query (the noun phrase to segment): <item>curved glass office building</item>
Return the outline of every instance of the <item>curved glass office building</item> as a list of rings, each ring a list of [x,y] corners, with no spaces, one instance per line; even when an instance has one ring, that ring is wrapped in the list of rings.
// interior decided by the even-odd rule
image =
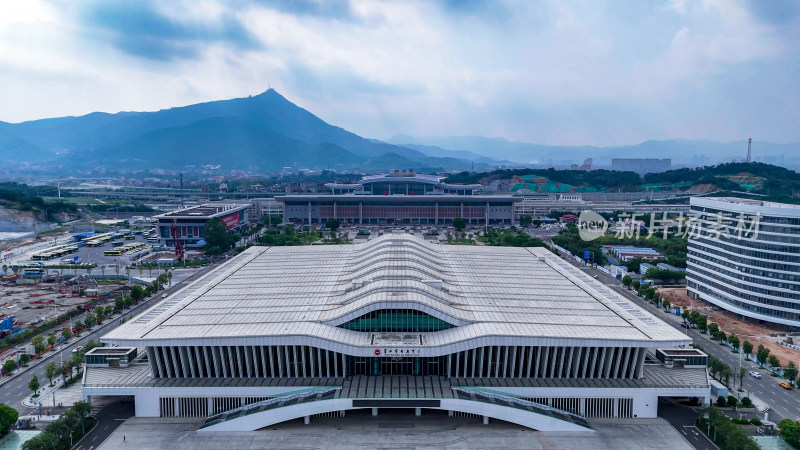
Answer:
[[[706,198],[694,197],[690,200],[693,226],[689,231],[687,278],[689,296],[704,300],[743,317],[769,323],[800,327],[800,205],[785,204],[736,198]]]

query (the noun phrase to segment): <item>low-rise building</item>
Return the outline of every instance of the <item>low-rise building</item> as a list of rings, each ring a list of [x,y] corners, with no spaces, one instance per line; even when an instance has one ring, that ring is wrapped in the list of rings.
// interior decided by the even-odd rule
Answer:
[[[174,247],[173,222],[176,226],[176,230],[184,248],[199,248],[204,246],[205,226],[211,220],[217,218],[222,220],[230,233],[245,231],[249,225],[249,216],[253,204],[249,202],[221,202],[219,203],[208,203],[155,216],[157,223],[157,232],[160,245],[166,247]]]

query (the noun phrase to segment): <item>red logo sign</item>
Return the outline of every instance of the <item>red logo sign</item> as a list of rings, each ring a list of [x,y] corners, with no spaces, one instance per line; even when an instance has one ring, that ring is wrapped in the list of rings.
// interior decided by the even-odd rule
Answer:
[[[380,349],[375,349],[374,352],[375,355],[378,356],[382,353],[381,352]]]
[[[222,218],[222,219],[225,224],[229,229],[239,225],[240,222],[240,218],[239,213],[236,213],[232,214]]]

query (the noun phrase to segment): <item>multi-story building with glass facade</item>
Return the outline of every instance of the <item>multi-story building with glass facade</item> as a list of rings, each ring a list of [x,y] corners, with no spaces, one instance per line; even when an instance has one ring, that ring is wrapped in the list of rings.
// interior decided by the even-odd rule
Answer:
[[[588,430],[590,417],[656,417],[659,396],[708,398],[709,390],[703,353],[696,352],[692,361],[675,354],[668,364],[657,359],[656,349],[687,346],[691,339],[544,248],[452,246],[428,242],[414,235],[391,233],[359,244],[293,247],[253,247],[102,337],[104,343],[140,349],[138,359],[126,367],[87,367],[83,387],[84,396],[135,396],[136,416],[205,418],[201,430],[253,430],[294,418],[312,422],[313,415],[367,409],[378,415],[381,408],[405,408],[417,414],[469,413],[508,421],[539,430]]]
[[[284,220],[288,222],[324,224],[328,219],[335,219],[356,225],[371,224],[450,224],[455,217],[465,218],[469,224],[511,224],[515,223],[514,204],[521,199],[506,195],[474,195],[481,189],[481,185],[461,185],[444,183],[441,176],[420,174],[410,171],[395,171],[391,173],[365,177],[357,183],[349,184],[326,183],[332,195],[288,195],[275,198],[284,202]]]
[[[249,225],[249,221],[252,214],[253,204],[249,202],[224,202],[222,203],[208,203],[179,210],[155,216],[158,236],[160,245],[167,247],[173,247],[175,238],[172,227],[175,221],[177,234],[185,248],[200,248],[204,247],[205,226],[210,220],[220,218],[231,233],[244,231]]]
[[[737,198],[708,198],[692,197],[691,202],[692,220],[689,229],[687,276],[689,295],[713,304],[743,317],[768,323],[800,327],[800,205],[785,204]]]

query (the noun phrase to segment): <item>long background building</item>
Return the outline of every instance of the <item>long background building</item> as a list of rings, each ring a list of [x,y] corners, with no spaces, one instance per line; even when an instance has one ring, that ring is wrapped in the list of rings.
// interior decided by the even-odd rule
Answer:
[[[689,296],[704,300],[743,317],[768,323],[800,327],[800,205],[785,204],[737,198],[710,198],[692,197],[691,210],[696,216],[697,227],[690,233],[688,249],[687,278]]]
[[[331,183],[326,185],[333,195],[290,195],[279,197],[284,203],[284,220],[288,222],[311,224],[324,224],[329,218],[356,224],[450,224],[455,217],[465,218],[470,224],[515,224],[514,205],[520,199],[507,195],[474,195],[481,185],[461,185],[442,183],[443,177],[419,174],[412,171],[396,171],[389,174],[368,176],[354,184],[341,184]]]
[[[692,342],[686,336],[543,248],[449,246],[431,243],[413,235],[392,233],[361,244],[295,247],[253,247],[100,339],[109,344],[139,349],[140,358],[125,367],[98,364],[87,367],[83,387],[85,396],[134,395],[137,417],[205,417],[202,430],[255,430],[277,422],[319,414],[369,408],[377,415],[380,408],[434,409],[493,417],[541,430],[586,430],[591,417],[656,417],[659,396],[709,397],[704,354],[693,349],[677,349]]]

